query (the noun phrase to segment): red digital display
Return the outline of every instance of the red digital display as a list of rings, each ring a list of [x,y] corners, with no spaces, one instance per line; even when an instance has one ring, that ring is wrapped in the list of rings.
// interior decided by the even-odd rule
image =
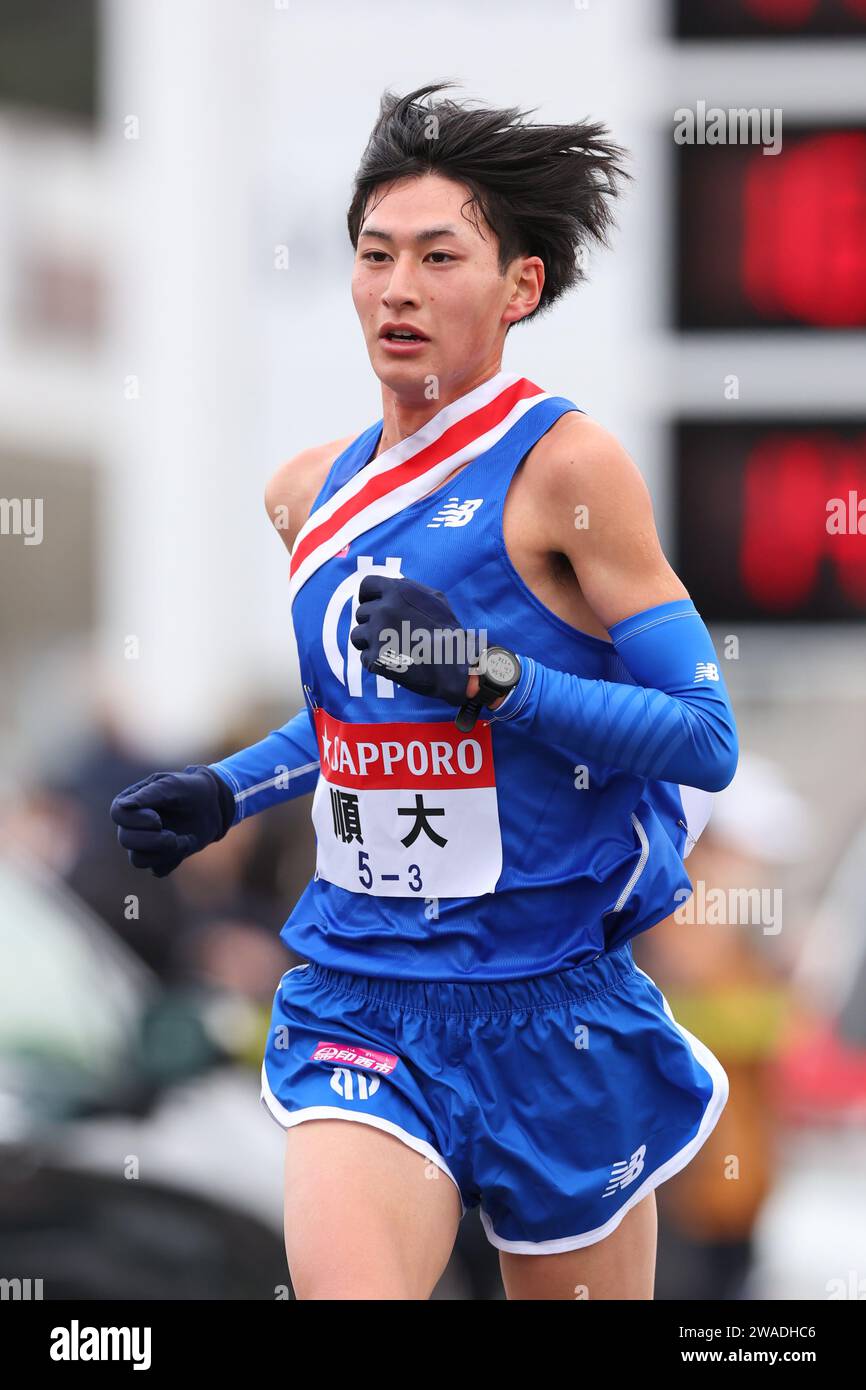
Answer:
[[[680,424],[676,430],[676,569],[704,617],[717,620],[842,621],[866,618],[866,425],[865,421],[810,424],[766,422],[737,425],[708,422]]]
[[[843,36],[866,33],[866,0],[677,0],[675,8],[675,31],[678,37],[687,38],[787,37],[808,36]]]
[[[764,154],[761,145],[678,145],[677,312],[678,327],[714,329],[797,327],[840,329],[866,327],[866,129],[793,130],[783,127],[782,147],[777,155]]]

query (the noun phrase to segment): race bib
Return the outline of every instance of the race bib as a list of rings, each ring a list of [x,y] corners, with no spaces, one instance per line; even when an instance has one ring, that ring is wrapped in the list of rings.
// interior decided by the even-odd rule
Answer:
[[[343,723],[318,706],[315,715],[321,769],[313,800],[312,816],[317,838],[317,876],[349,891],[387,897],[472,897],[493,891],[502,869],[502,853],[490,725],[479,721],[470,733],[460,733],[452,720],[430,723]]]

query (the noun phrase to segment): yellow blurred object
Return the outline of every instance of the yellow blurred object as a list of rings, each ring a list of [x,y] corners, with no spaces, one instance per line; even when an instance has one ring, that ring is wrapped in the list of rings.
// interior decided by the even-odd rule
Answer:
[[[271,1019],[271,1008],[262,1004],[257,1003],[252,1006],[249,1031],[244,1040],[244,1044],[235,1052],[240,1062],[247,1064],[257,1072],[261,1070],[262,1060]]]
[[[726,1065],[725,1058],[742,1062],[767,1058],[776,1051],[784,1031],[790,1008],[789,992],[786,986],[757,982],[733,984],[698,990],[682,989],[664,991],[677,1022],[696,1036]]]

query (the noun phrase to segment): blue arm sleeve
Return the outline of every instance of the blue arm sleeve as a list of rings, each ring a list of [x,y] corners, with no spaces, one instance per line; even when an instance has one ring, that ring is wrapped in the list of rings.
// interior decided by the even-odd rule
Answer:
[[[690,598],[658,605],[627,618],[609,628],[613,645],[636,684],[586,679],[543,666],[531,658],[521,658],[522,672],[520,682],[497,709],[486,713],[490,721],[513,720],[514,727],[648,779],[682,783],[709,791],[719,791],[731,782],[738,762],[738,740],[733,713],[712,640]]]
[[[319,752],[314,730],[306,709],[298,712],[286,725],[272,731],[261,741],[208,766],[234,789],[235,813],[232,825],[273,805],[302,796],[314,789],[319,774]]]

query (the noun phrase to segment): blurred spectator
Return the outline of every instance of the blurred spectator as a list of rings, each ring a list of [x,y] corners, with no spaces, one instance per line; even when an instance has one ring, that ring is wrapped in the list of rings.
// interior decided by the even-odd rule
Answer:
[[[155,769],[126,747],[108,717],[94,727],[74,765],[25,788],[2,812],[3,841],[14,851],[17,847],[34,856],[66,880],[70,887],[166,982],[172,978],[174,949],[184,922],[173,883],[133,869],[116,840],[116,830],[107,810],[116,793]]]
[[[108,808],[119,791],[153,772],[173,768],[177,761],[145,756],[129,747],[104,703],[82,751],[70,766],[28,787],[0,812],[5,842],[49,865],[155,972],[166,986],[200,985],[237,992],[269,1008],[278,979],[295,960],[279,939],[279,930],[313,871],[313,840],[307,804],[273,808],[268,814],[239,823],[222,839],[162,880],[134,867],[118,843]],[[225,732],[217,748],[205,753],[190,749],[188,761],[212,762],[226,751],[256,741],[270,725],[267,719],[252,718]]]
[[[767,921],[762,913],[745,913],[754,920],[730,920],[743,916],[738,910],[702,911],[701,902],[709,904],[713,890],[722,890],[721,904],[747,902],[728,890],[770,889],[765,902],[779,904],[780,873],[803,854],[809,824],[805,804],[786,784],[774,765],[759,757],[744,754],[733,783],[716,797],[710,822],[686,862],[696,893],[694,909],[688,905],[634,941],[635,961],[652,977],[667,998],[677,1022],[709,1047],[726,1071],[730,1084],[729,1100],[712,1134],[687,1167],[657,1190],[660,1221],[656,1298],[735,1299],[744,1296],[744,1282],[751,1264],[753,1227],[773,1180],[777,1122],[773,1090],[773,1065],[790,1007],[789,950],[780,945],[782,923]]]

